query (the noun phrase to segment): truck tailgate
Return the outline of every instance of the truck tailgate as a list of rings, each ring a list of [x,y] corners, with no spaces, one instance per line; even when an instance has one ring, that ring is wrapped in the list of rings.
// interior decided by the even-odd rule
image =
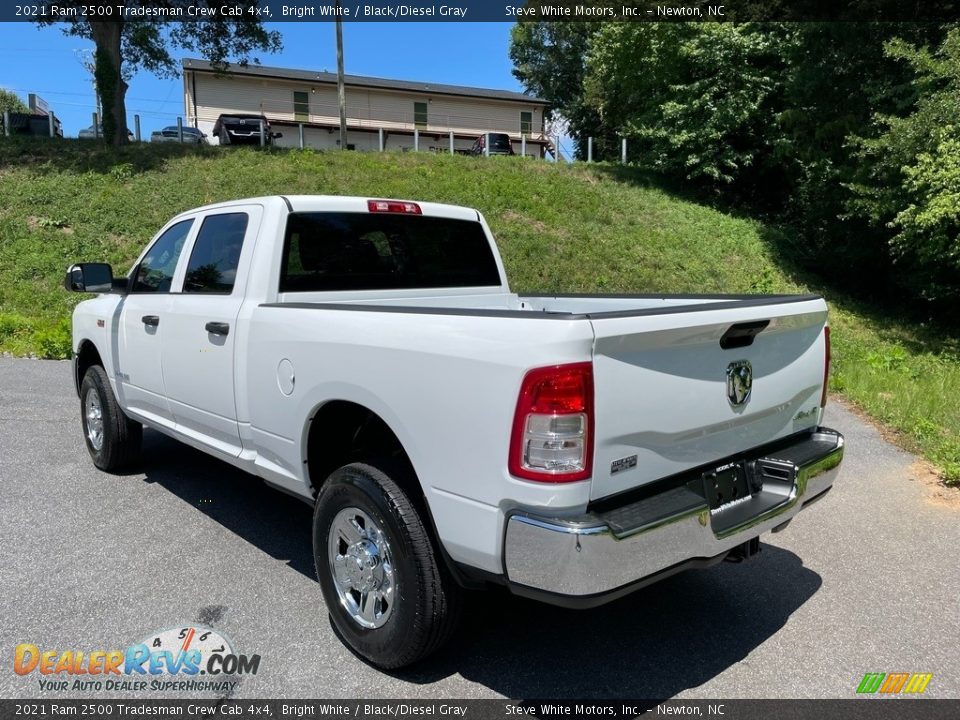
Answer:
[[[595,335],[594,362],[596,433],[591,499],[599,499],[693,468],[718,462],[740,452],[818,425],[820,418],[820,400],[824,376],[826,304],[822,299],[808,299],[753,306],[745,300],[742,307],[703,309],[693,306],[661,313],[602,313],[590,316]],[[746,387],[751,391],[743,402]]]

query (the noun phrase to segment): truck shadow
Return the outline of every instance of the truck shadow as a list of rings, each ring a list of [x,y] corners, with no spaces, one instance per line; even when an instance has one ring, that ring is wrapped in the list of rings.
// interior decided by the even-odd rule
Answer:
[[[145,482],[158,484],[272,557],[285,562],[293,569],[315,580],[311,534],[312,509],[300,500],[268,486],[260,479],[237,469],[206,454],[146,428],[144,432],[141,472],[146,475]]]
[[[604,606],[586,611],[567,610],[511,596],[503,590],[468,595],[462,627],[452,642],[436,656],[409,669],[390,673],[399,680],[425,686],[456,674],[509,698],[604,698],[665,699],[706,682],[733,665],[745,661],[753,650],[772,637],[819,588],[823,580],[793,553],[765,543],[758,557],[742,564],[723,563],[711,568],[683,573]],[[262,551],[308,577],[315,578],[311,546],[311,509],[307,504],[271,488],[257,478],[149,430],[144,435],[143,471],[147,482],[159,484]]]
[[[745,661],[749,654],[786,624],[788,618],[819,590],[823,580],[793,553],[764,543],[760,555],[742,564],[723,563],[708,569],[687,571],[602,607],[586,611],[566,610],[497,592],[469,605],[460,637],[432,661],[397,676],[411,682],[428,683],[453,672],[511,698],[609,698],[668,699],[683,691],[700,686],[733,665]]]

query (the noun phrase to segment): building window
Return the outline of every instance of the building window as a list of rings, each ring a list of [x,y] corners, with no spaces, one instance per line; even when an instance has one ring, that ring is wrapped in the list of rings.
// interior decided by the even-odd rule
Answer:
[[[417,129],[426,129],[428,122],[428,104],[425,102],[414,102],[414,124]]]
[[[520,134],[528,136],[532,134],[533,114],[531,111],[520,111]]]
[[[298,91],[294,91],[293,95],[294,105],[294,117],[297,122],[307,122],[309,119],[309,94],[306,92]]]

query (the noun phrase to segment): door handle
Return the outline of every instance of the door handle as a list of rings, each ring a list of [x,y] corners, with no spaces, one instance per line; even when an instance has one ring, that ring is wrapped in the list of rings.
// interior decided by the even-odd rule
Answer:
[[[215,322],[211,321],[206,323],[205,328],[208,333],[225,336],[229,334],[229,324],[222,322]]]
[[[155,327],[159,325],[160,318],[155,315],[145,315],[141,318],[143,325],[151,326]]]

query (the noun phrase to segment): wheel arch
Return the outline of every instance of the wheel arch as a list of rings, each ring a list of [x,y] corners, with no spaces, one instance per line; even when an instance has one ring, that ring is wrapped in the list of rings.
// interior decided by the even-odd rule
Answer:
[[[74,359],[74,385],[79,397],[80,387],[87,370],[92,366],[98,365],[106,369],[101,354],[93,341],[89,339],[83,339],[79,344]]]
[[[333,399],[320,404],[309,415],[304,448],[305,476],[314,497],[331,473],[336,469],[352,462],[368,462],[372,460],[385,459],[405,472],[403,481],[396,480],[407,492],[425,499],[424,492],[409,454],[393,428],[375,411],[360,403],[343,399]]]
[[[315,498],[330,474],[340,467],[355,462],[387,465],[379,468],[387,473],[407,494],[414,506],[423,514],[424,524],[442,560],[460,586],[471,586],[471,582],[448,554],[440,536],[422,482],[404,445],[389,423],[376,412],[363,404],[343,399],[327,400],[315,407],[308,420],[304,453],[305,479],[312,494]]]

